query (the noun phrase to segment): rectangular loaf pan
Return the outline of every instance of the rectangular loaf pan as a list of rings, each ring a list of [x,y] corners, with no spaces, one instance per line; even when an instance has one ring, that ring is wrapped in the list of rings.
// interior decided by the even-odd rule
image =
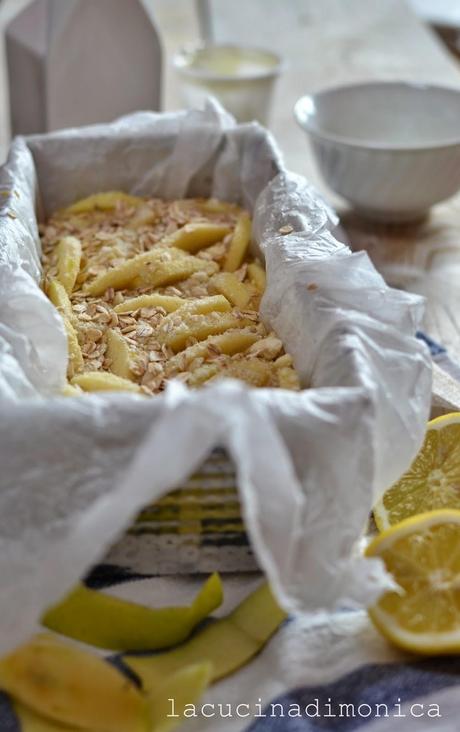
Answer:
[[[266,572],[281,602],[290,610],[309,611],[341,605],[362,605],[372,600],[386,581],[380,566],[362,558],[357,550],[374,498],[407,468],[422,440],[430,401],[431,368],[424,346],[413,337],[424,309],[420,298],[388,288],[363,252],[353,253],[331,234],[335,218],[305,179],[288,172],[270,135],[257,124],[238,125],[212,102],[204,110],[163,114],[139,113],[113,123],[15,140],[0,175],[1,204],[0,211],[0,462],[0,575],[2,579],[0,649],[18,642],[31,629],[41,610],[66,590],[124,534],[142,509],[189,479],[216,446],[224,448],[233,460],[244,522],[260,567]],[[161,396],[150,399],[118,394],[62,398],[56,396],[65,379],[66,339],[60,318],[39,288],[40,253],[36,219],[93,192],[115,190],[167,198],[213,196],[242,204],[253,212],[255,245],[265,258],[268,281],[260,312],[294,358],[304,389],[300,392],[249,388],[237,382],[221,382],[193,392],[174,382]]]

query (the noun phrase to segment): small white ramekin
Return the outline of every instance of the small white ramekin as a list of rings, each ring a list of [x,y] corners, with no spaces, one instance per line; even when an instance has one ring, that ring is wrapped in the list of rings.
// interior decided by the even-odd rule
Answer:
[[[432,205],[455,194],[460,187],[460,90],[439,86],[401,82],[370,82],[328,89],[299,99],[294,110],[296,120],[309,137],[318,166],[326,183],[364,216],[387,221],[408,221],[422,217]]]
[[[189,107],[200,107],[208,95],[215,96],[227,110],[240,122],[258,121],[263,124],[267,124],[272,100],[274,84],[282,69],[283,65],[279,56],[273,52],[265,49],[253,48],[231,44],[210,44],[202,46],[183,49],[174,56],[173,63],[181,81],[181,90],[184,103]],[[232,72],[232,55],[235,60],[235,67]]]

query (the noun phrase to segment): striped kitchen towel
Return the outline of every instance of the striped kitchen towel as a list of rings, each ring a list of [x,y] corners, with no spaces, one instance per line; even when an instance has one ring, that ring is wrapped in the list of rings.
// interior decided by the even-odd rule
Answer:
[[[250,572],[259,568],[251,547],[242,518],[235,467],[227,453],[221,449],[214,449],[200,469],[174,490],[142,510],[134,523],[123,537],[110,550],[107,561],[114,564],[146,573],[152,572],[152,565],[157,575],[171,575],[212,572]]]
[[[437,364],[445,372],[458,381],[460,381],[460,363],[456,360],[452,358],[447,349],[422,331],[418,331],[416,335],[421,340],[429,347],[433,362]]]
[[[226,679],[212,686],[201,700],[188,708],[189,718],[178,728],[184,732],[310,732],[332,730],[339,732],[397,732],[405,730],[455,732],[460,728],[460,657],[419,659],[405,655],[391,648],[370,623],[364,611],[345,611],[326,616],[291,618],[285,622],[260,654],[247,665]],[[202,578],[194,577],[152,577],[135,574],[114,565],[104,565],[96,568],[87,579],[88,585],[146,604],[159,605],[189,602]],[[215,615],[225,614],[261,581],[260,575],[241,574],[224,576],[225,602]],[[0,695],[0,732],[21,732],[7,695]],[[175,716],[174,699],[170,699],[168,714]]]

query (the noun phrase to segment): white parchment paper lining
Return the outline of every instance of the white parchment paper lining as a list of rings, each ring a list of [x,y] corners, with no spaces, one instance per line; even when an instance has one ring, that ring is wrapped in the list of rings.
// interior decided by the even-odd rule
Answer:
[[[430,402],[431,369],[426,351],[414,337],[422,312],[421,299],[387,287],[364,253],[353,253],[332,236],[333,216],[305,180],[286,171],[271,137],[257,124],[237,126],[217,105],[209,104],[205,110],[160,115],[141,113],[104,125],[15,140],[0,175],[0,488],[0,651],[14,645],[29,633],[42,609],[68,589],[125,529],[140,508],[188,476],[217,444],[227,447],[236,464],[246,523],[259,560],[284,605],[292,611],[308,611],[369,603],[388,581],[377,562],[361,559],[357,546],[375,497],[406,469],[421,443]],[[262,306],[263,316],[284,341],[307,388],[299,394],[276,390],[252,390],[228,380],[194,392],[176,383],[161,396],[150,400],[130,395],[90,395],[74,399],[53,396],[65,380],[66,340],[60,317],[39,288],[40,252],[36,218],[95,191],[115,189],[170,198],[211,195],[243,204],[253,211],[255,239],[266,259],[268,283]],[[293,233],[283,236],[277,230],[290,223]]]

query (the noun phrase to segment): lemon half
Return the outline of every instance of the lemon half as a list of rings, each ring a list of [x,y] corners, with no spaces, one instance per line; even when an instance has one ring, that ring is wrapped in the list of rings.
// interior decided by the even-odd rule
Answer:
[[[438,510],[407,519],[376,537],[366,550],[366,556],[379,557],[384,561],[386,568],[399,586],[398,591],[387,591],[369,611],[370,617],[381,632],[398,647],[424,654],[442,654],[460,651],[460,510]]]
[[[446,508],[460,510],[460,413],[450,413],[429,422],[423,446],[407,472],[390,488],[386,491],[374,508],[374,516],[377,527],[382,531],[411,516],[429,511]]]

